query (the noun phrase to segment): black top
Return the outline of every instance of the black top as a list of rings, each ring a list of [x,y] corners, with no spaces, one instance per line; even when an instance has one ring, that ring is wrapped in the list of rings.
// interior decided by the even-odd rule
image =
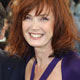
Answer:
[[[0,80],[24,80],[25,70],[26,63],[25,60],[20,57],[15,55],[13,56],[9,56],[8,53],[0,49]]]

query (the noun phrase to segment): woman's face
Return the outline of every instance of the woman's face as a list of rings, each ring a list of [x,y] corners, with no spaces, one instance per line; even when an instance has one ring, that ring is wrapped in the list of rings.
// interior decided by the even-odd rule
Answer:
[[[34,9],[30,12],[29,13],[28,15],[27,13],[25,20],[22,21],[22,25],[23,35],[25,39],[29,44],[31,46],[35,48],[36,47],[40,47],[48,45],[51,45],[51,41],[53,36],[54,24],[54,16],[52,12],[48,12],[50,13],[48,14],[45,8],[44,9],[40,15],[39,16],[35,16],[36,9]]]

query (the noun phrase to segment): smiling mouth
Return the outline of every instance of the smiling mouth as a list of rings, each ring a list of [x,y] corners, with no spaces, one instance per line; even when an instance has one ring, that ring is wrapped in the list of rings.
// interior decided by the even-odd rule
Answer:
[[[29,33],[31,38],[34,39],[40,39],[43,35],[44,34],[38,33]]]

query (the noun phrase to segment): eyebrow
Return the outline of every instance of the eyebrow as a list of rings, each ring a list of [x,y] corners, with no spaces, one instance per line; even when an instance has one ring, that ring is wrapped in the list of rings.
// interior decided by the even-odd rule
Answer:
[[[42,14],[38,16],[46,16],[47,18],[48,14]],[[32,17],[32,15],[30,14],[28,14],[26,15]]]
[[[42,14],[38,16],[46,16],[47,18],[48,14]]]
[[[28,14],[25,16],[33,16],[29,14]]]

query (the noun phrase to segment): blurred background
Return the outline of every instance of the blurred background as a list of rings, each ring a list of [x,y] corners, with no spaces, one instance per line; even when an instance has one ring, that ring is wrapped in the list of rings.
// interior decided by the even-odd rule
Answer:
[[[14,4],[15,7],[17,4],[17,0],[5,0],[0,0],[0,48],[4,49],[7,44],[7,40],[9,32],[9,28],[12,26],[10,26],[12,22],[12,8],[9,6],[12,4]],[[80,34],[80,0],[66,0],[69,5],[70,9],[71,12],[74,19],[74,20]],[[76,42],[76,45],[75,45],[79,53],[80,53],[80,43],[78,42]],[[11,3],[10,1],[11,1],[13,2]]]

